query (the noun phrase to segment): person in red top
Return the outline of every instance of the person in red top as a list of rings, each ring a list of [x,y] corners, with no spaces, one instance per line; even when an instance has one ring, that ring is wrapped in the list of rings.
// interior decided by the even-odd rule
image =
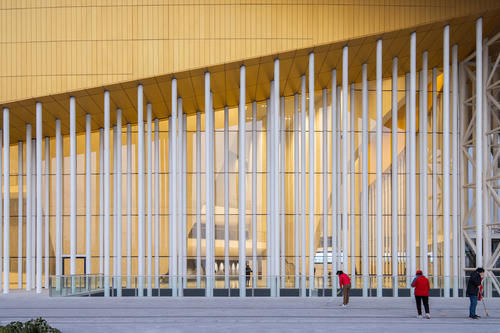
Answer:
[[[351,287],[351,281],[348,275],[343,272],[344,271],[339,270],[336,274],[339,278],[339,283],[343,293],[343,302],[342,306],[347,306],[349,302],[349,295]]]
[[[422,318],[421,302],[423,302],[426,314],[425,313],[425,318],[430,319],[429,302],[428,303],[430,285],[428,280],[423,274],[421,270],[416,271],[416,276],[411,285],[415,290],[415,297],[418,315],[417,318]]]

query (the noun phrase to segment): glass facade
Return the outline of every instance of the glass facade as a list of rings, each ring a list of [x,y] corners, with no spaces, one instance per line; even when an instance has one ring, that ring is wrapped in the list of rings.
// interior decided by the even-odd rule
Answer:
[[[368,81],[368,156],[362,154],[362,84],[358,81],[350,91],[348,113],[332,112],[331,89],[326,90],[326,109],[323,103],[323,91],[315,91],[315,171],[309,169],[309,129],[310,110],[306,110],[305,155],[302,156],[300,116],[302,112],[299,95],[296,119],[294,95],[283,97],[284,107],[280,116],[280,146],[283,152],[280,170],[280,250],[281,274],[288,289],[296,286],[297,271],[301,274],[308,266],[309,260],[314,260],[314,273],[319,285],[323,286],[324,252],[323,245],[327,245],[327,274],[330,278],[333,260],[350,273],[359,288],[362,283],[362,186],[363,158],[368,160],[368,245],[369,275],[376,276],[376,198],[376,102],[375,81]],[[416,175],[417,197],[417,267],[422,267],[427,260],[429,276],[443,277],[443,238],[455,235],[443,235],[442,190],[442,145],[443,141],[442,74],[437,75],[437,87],[432,87],[432,71],[425,74],[428,83],[427,124],[427,144],[422,146],[422,129],[420,125],[420,89],[417,90],[417,171]],[[214,110],[215,230],[215,274],[223,277],[227,270],[231,276],[238,275],[238,205],[239,165],[242,161],[238,148],[238,107]],[[257,278],[257,286],[266,286],[268,273],[268,168],[268,113],[266,101],[258,101],[254,120],[251,103],[246,105],[245,143],[246,185],[246,260]],[[137,276],[138,232],[137,197],[146,195],[146,207],[156,200],[137,190],[138,135],[136,123],[131,128],[131,188],[127,188],[127,126],[122,127],[121,151],[122,161],[122,192],[117,194],[113,191],[117,175],[113,161],[114,151],[110,152],[111,192],[111,274],[127,275],[127,255],[131,256],[130,273]],[[196,276],[197,252],[201,257],[201,276],[205,274],[205,114],[199,116],[201,131],[197,132],[197,115],[191,112],[186,118],[185,172],[186,186],[185,196],[186,204],[185,218],[186,222],[186,274]],[[94,128],[91,137],[91,232],[91,267],[85,267],[85,223],[86,218],[85,195],[85,133],[77,134],[77,274],[103,274],[101,189],[102,175],[100,171],[100,133]],[[398,224],[398,271],[400,287],[406,287],[408,278],[414,274],[407,271],[409,240],[408,207],[407,113],[408,90],[404,75],[398,78],[397,104]],[[159,145],[159,169],[155,170],[156,161],[153,153],[153,166],[144,165],[153,172],[153,186],[159,189],[159,208],[152,210],[153,226],[158,215],[159,234],[157,239],[153,228],[153,242],[158,239],[159,252],[151,255],[159,258],[159,272],[163,277],[169,273],[169,206],[173,201],[169,196],[169,119],[159,119],[159,141],[154,140],[155,129],[153,120],[153,150]],[[382,191],[383,241],[383,261],[384,287],[391,288],[392,260],[392,175],[392,80],[383,79]],[[18,288],[18,257],[23,261],[23,275],[26,275],[26,247],[22,246],[22,253],[18,253],[18,159],[18,146],[10,146],[11,195],[10,244],[10,288]],[[69,137],[63,137],[63,189],[62,250],[63,274],[69,274],[70,234],[70,162]],[[49,214],[49,275],[55,275],[55,255],[56,155],[55,138],[50,138],[50,168],[47,181],[44,159],[43,181],[49,184],[49,198],[35,198],[44,201],[49,200],[49,212],[44,208],[43,215]],[[306,267],[300,267],[300,225],[302,208],[307,215],[314,209],[314,259],[306,252]],[[121,250],[122,272],[113,271],[116,259],[116,223],[121,223],[122,237]],[[347,184],[342,181],[343,139],[348,139],[348,159]],[[201,243],[197,244],[197,192],[196,179],[198,171],[201,178],[199,191]],[[314,171],[315,191],[315,207],[309,207],[309,173]],[[26,144],[24,144],[23,191],[23,205],[27,205]],[[337,230],[332,230],[332,200],[337,200]],[[342,234],[348,232],[347,254],[348,262],[344,264]],[[121,200],[122,214],[121,221],[114,221],[116,200]],[[304,158],[306,165],[306,188],[301,187],[301,162]],[[427,159],[425,180],[420,172],[420,161],[424,153]],[[348,202],[347,224],[343,223],[342,199]],[[348,116],[347,138],[343,138],[342,116]],[[419,191],[424,180],[427,184],[427,197],[420,199]],[[332,156],[332,135],[336,135],[338,156]],[[22,243],[26,242],[26,212],[24,208]],[[427,202],[427,216],[421,216],[421,199]],[[309,249],[309,219],[306,218],[306,249]],[[332,130],[332,116],[337,117],[338,130]],[[348,198],[342,198],[342,186],[347,186]],[[197,170],[197,153],[199,148],[201,170]],[[127,192],[132,194],[131,206],[127,207]],[[332,189],[332,177],[337,177],[337,187]],[[294,196],[305,191],[305,201]],[[426,235],[422,235],[422,222],[427,225]],[[423,238],[427,239],[427,249],[420,245]],[[225,286],[223,279],[216,282],[216,287]],[[114,148],[115,137],[111,133],[110,144]],[[338,248],[332,251],[332,236]],[[127,226],[128,213],[131,218],[130,231]],[[438,104],[432,105],[434,91]],[[196,278],[187,281],[194,287]],[[131,240],[129,253],[126,238]],[[223,126],[227,111],[227,127]],[[335,175],[332,163],[337,163]],[[329,278],[327,283],[330,287],[333,280]],[[225,253],[226,241],[229,253]],[[252,229],[254,219],[256,230]],[[256,187],[252,188],[254,178]]]

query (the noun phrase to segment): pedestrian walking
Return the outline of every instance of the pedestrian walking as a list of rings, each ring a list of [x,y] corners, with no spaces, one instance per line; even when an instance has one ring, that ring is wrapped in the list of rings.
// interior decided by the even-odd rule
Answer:
[[[469,313],[469,317],[473,319],[478,319],[481,317],[476,314],[476,310],[480,289],[482,278],[484,275],[484,268],[478,267],[471,275],[467,284],[466,295],[470,299]]]
[[[344,307],[348,305],[349,301],[349,297],[351,286],[351,281],[348,275],[343,272],[343,271],[340,270],[336,272],[336,274],[339,278],[339,282],[343,295],[343,302],[342,306]]]
[[[428,280],[423,274],[422,270],[417,270],[416,275],[411,285],[415,290],[414,294],[415,296],[417,311],[418,313],[417,318],[422,319],[422,309],[421,307],[423,302],[425,312],[425,318],[430,320],[429,301],[429,293],[430,285]]]

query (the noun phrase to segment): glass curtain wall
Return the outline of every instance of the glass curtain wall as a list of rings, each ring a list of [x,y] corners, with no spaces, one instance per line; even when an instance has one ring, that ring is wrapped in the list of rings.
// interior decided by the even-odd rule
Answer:
[[[369,228],[368,240],[369,256],[369,275],[376,274],[375,182],[376,178],[376,102],[375,81],[369,81],[368,103],[369,133],[368,157],[362,156],[362,94],[360,82],[355,83],[354,90],[349,89],[348,126],[348,138],[342,138],[342,118],[346,113],[332,115],[331,88],[327,89],[327,109],[323,108],[323,91],[315,91],[315,192],[314,259],[306,252],[306,269],[310,259],[315,261],[316,286],[323,286],[323,262],[327,260],[329,277],[334,259],[352,275],[356,275],[355,285],[361,287],[362,261],[362,158],[368,158]],[[267,153],[267,134],[268,122],[266,101],[258,101],[254,130],[252,120],[252,103],[246,106],[246,156],[241,160],[238,151],[238,110],[236,106],[228,109],[228,148],[224,144],[224,110],[215,110],[215,247],[216,275],[223,275],[227,269],[230,275],[238,275],[238,181],[238,163],[246,163],[246,259],[257,278],[257,286],[266,286],[268,249],[267,238],[267,184],[268,180]],[[284,185],[280,190],[282,196],[280,214],[281,231],[280,258],[284,258],[284,270],[280,275],[286,275],[286,287],[295,287],[296,264],[300,263],[300,237],[296,238],[295,223],[300,222],[300,211],[305,204],[306,218],[306,250],[309,246],[309,169],[309,120],[312,115],[306,109],[305,156],[301,154],[300,115],[297,120],[294,115],[294,96],[286,96],[280,138],[285,155],[280,172]],[[417,132],[417,172],[416,177],[417,191],[420,191],[420,153],[427,154],[427,218],[420,215],[420,196],[417,192],[417,266],[421,268],[420,223],[427,223],[427,247],[429,275],[441,276],[443,259],[442,172],[441,152],[443,139],[442,126],[442,75],[438,76],[437,87],[432,87],[432,72],[428,71],[427,146],[421,146],[419,97],[417,93]],[[85,133],[77,134],[77,274],[102,274],[100,191],[100,173],[99,130],[93,129],[91,140],[92,192],[91,241],[91,268],[85,266]],[[407,187],[408,168],[406,143],[408,138],[406,113],[407,89],[403,75],[398,78],[398,153],[398,273],[401,287],[406,287],[407,275],[415,274],[406,270],[408,260]],[[113,152],[110,152],[111,185],[110,189],[111,213],[116,199],[122,200],[122,262],[122,275],[127,275],[127,192],[132,193],[131,216],[131,274],[137,275],[137,197],[142,194],[137,193],[137,125],[132,125],[131,188],[127,188],[127,127],[122,128],[122,191],[115,199],[113,188],[114,171]],[[392,209],[391,199],[392,187],[392,128],[391,79],[384,79],[383,88],[382,198],[384,275],[392,276]],[[196,155],[197,133],[196,114],[188,111],[186,129],[186,179],[187,275],[196,275],[197,244],[196,223]],[[168,119],[160,119],[159,124],[159,183],[153,182],[153,186],[159,186],[159,271],[161,275],[167,274],[169,265],[169,164]],[[11,288],[17,288],[18,257],[22,257],[23,275],[26,271],[26,216],[23,216],[22,255],[18,254],[18,144],[10,146],[11,193],[10,248]],[[64,274],[69,274],[70,220],[69,137],[63,137],[63,226],[62,247]],[[55,166],[55,138],[50,138],[49,211],[49,236],[50,275],[55,275]],[[205,208],[205,118],[201,113],[200,180],[201,245],[202,276],[205,268],[204,216]],[[342,263],[342,200],[348,200],[348,263]],[[348,183],[342,185],[342,142],[349,139],[348,162]],[[252,174],[256,175],[256,231],[252,231]],[[23,144],[23,214],[26,215],[26,143]],[[301,163],[296,164],[294,159],[306,159],[306,188],[301,188]],[[229,267],[225,267],[225,222],[228,218]],[[113,214],[110,222],[111,248],[111,272],[113,275],[114,247]],[[332,230],[332,201],[336,197],[338,229]],[[338,157],[332,158],[332,135],[337,135]],[[306,202],[295,203],[295,193],[305,191]],[[433,117],[432,90],[437,92],[436,117]],[[332,259],[332,236],[336,239],[337,257]],[[337,133],[332,130],[332,116],[337,117]],[[348,186],[348,198],[342,198],[342,186]],[[337,163],[337,174],[332,174],[332,160]],[[327,257],[322,256],[325,237],[327,245]],[[332,177],[337,177],[337,187],[332,190]],[[252,244],[256,244],[256,261],[254,262]],[[224,201],[226,187],[228,191],[227,208]],[[391,287],[390,279],[384,282],[384,287]],[[111,131],[110,146],[113,147],[114,139]],[[322,153],[326,137],[326,156]],[[323,231],[323,223],[327,224],[327,235]],[[227,178],[224,171],[225,158],[227,165]],[[44,185],[46,169],[43,161]],[[294,250],[299,246],[298,259]],[[255,233],[256,242],[251,241]],[[332,278],[326,283],[331,286]]]

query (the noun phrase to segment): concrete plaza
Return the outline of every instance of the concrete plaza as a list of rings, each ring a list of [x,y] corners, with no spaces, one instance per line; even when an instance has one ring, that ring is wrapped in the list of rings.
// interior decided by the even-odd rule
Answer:
[[[437,332],[498,332],[500,325],[500,299],[487,299],[489,317],[485,317],[482,303],[478,307],[478,314],[484,317],[481,320],[468,319],[468,298],[451,299],[430,298],[432,320],[416,319],[415,301],[410,298],[391,298],[375,299],[351,298],[351,306],[344,308],[339,306],[341,298],[248,298],[244,299],[236,298],[132,298],[49,298],[47,294],[38,295],[31,293],[14,291],[7,295],[0,295],[0,321],[3,325],[14,320],[26,320],[40,316],[44,318],[53,326],[64,332],[315,332],[347,331],[352,332],[410,332],[414,331]]]

